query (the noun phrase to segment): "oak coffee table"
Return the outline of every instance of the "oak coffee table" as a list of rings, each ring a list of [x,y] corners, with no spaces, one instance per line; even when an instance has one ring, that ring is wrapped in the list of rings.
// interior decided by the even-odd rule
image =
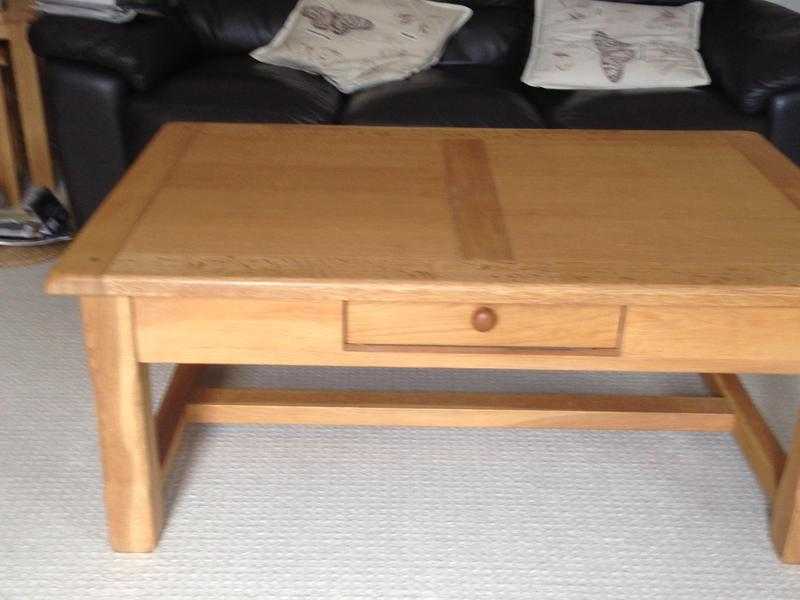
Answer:
[[[800,563],[800,429],[787,458],[734,373],[800,373],[800,171],[757,134],[737,132],[613,132],[208,124],[176,123],[163,128],[54,268],[47,284],[49,293],[80,295],[99,423],[109,535],[114,550],[148,552],[157,545],[163,517],[162,485],[187,423],[306,423],[336,425],[467,426],[732,431],[773,504],[772,534],[783,561]],[[320,392],[206,388],[198,378],[205,364],[247,364],[606,371],[676,371],[702,373],[711,393],[705,397],[549,396],[445,393]],[[179,364],[157,415],[151,415],[147,363]]]

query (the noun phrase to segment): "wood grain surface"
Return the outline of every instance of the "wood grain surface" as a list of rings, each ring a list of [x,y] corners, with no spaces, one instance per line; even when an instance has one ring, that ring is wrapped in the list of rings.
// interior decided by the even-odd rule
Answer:
[[[134,344],[132,314],[129,299],[85,297],[81,299],[86,344],[93,384],[103,467],[107,524],[111,547],[118,552],[149,552],[157,545],[163,521],[163,507],[162,484],[157,443],[151,410],[149,382],[146,365],[137,363]]]
[[[345,340],[347,344],[412,345],[539,348],[618,348],[623,308],[616,306],[582,306],[507,304],[492,304],[357,302],[350,302],[345,305]],[[474,313],[482,308],[490,309],[496,316],[497,324],[487,331],[480,331],[475,328],[471,319]]]
[[[736,424],[733,430],[733,434],[759,480],[762,487],[771,499],[775,496],[784,470],[786,455],[777,439],[762,416],[737,376],[732,374],[704,374],[703,378],[710,390],[719,396],[727,399],[736,418]]]
[[[48,287],[53,293],[249,297],[298,299],[474,301],[478,293],[482,301],[611,304],[690,304],[773,306],[800,306],[800,213],[793,200],[800,176],[757,134],[714,132],[618,132],[211,124],[169,124],[147,150],[54,272]],[[491,214],[487,225],[478,215]]]
[[[459,241],[462,257],[469,260],[512,261],[512,253],[502,209],[494,183],[485,144],[479,139],[456,139],[442,141],[445,166],[445,184],[446,192],[452,211],[452,218]]]
[[[187,407],[187,420],[200,423],[356,425],[363,426],[504,427],[641,430],[730,431],[734,424],[733,414],[725,402],[718,398],[682,397],[552,396],[413,392],[354,392],[307,390],[212,389],[201,391]]]

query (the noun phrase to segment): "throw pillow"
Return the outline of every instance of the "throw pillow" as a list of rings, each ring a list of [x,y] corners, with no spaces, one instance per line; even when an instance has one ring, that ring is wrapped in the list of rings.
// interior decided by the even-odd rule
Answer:
[[[711,81],[698,51],[700,38],[700,23],[703,7],[702,2],[693,2],[680,6],[643,5],[595,0],[536,0],[536,15],[531,52],[521,80],[528,85],[557,89],[590,89],[688,87],[706,85]]]
[[[434,64],[439,60],[448,39],[470,18],[472,11],[465,6],[421,0],[300,0],[281,29],[269,44],[253,51],[250,55],[260,62],[299,69],[321,75],[345,93],[381,83],[405,78]]]

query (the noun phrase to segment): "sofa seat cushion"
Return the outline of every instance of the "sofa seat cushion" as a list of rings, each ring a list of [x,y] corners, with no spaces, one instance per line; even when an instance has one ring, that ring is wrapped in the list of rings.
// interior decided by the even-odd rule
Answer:
[[[152,91],[132,96],[128,106],[127,132],[134,157],[162,124],[172,121],[200,121],[274,123],[328,123],[333,121],[342,103],[342,95],[331,85],[318,76],[287,68],[261,64],[246,56],[214,58],[180,73]]]
[[[530,88],[528,96],[543,114],[549,126],[560,128],[608,129],[699,130],[750,130],[764,133],[767,126],[764,118],[741,113],[719,92],[709,87],[660,90],[581,90],[573,91],[547,90]]]
[[[543,128],[545,124],[538,112],[515,88],[514,81],[501,76],[497,70],[477,67],[459,68],[434,68],[417,74],[406,80],[384,84],[352,95],[342,114],[341,122],[346,124],[432,126],[519,128]]]

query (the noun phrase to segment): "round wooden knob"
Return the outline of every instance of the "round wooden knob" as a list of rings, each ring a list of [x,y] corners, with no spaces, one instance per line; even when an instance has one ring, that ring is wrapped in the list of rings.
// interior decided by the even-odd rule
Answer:
[[[472,316],[472,324],[475,329],[480,332],[486,332],[494,328],[498,320],[495,311],[486,306],[476,309]]]

